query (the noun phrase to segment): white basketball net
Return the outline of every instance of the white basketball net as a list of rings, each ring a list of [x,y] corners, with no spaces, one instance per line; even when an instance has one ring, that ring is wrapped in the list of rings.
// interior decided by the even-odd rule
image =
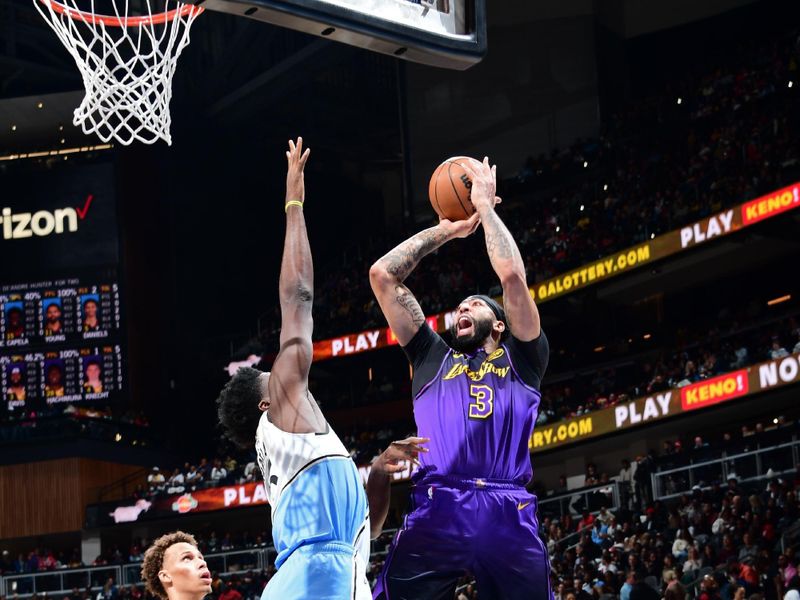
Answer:
[[[172,96],[172,80],[180,53],[188,43],[191,25],[203,9],[171,0],[162,0],[163,11],[151,12],[151,0],[142,0],[136,15],[129,14],[130,0],[104,0],[103,5],[113,6],[113,14],[95,14],[95,0],[88,1],[88,10],[79,9],[77,0],[33,0],[34,4],[73,57],[82,75],[86,94],[79,107],[75,108],[73,122],[87,134],[96,134],[106,143],[113,138],[125,146],[136,140],[150,145],[161,139],[171,145],[169,104]]]

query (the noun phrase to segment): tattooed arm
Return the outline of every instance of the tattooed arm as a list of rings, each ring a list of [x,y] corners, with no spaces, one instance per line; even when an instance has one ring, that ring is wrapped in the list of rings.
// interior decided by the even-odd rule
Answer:
[[[501,283],[503,291],[503,302],[508,320],[508,325],[514,337],[522,341],[528,341],[538,338],[541,330],[538,309],[531,295],[527,284],[524,264],[519,250],[511,234],[496,212],[494,207],[499,199],[495,196],[496,184],[496,166],[489,167],[488,157],[480,167],[465,167],[472,180],[471,199],[484,229],[487,251],[491,264]]]
[[[416,267],[420,260],[451,239],[468,236],[476,230],[479,220],[477,213],[467,220],[452,222],[443,220],[436,226],[420,232],[403,242],[373,264],[369,272],[371,286],[391,329],[402,347],[407,345],[425,321],[425,316],[417,300],[403,282]]]

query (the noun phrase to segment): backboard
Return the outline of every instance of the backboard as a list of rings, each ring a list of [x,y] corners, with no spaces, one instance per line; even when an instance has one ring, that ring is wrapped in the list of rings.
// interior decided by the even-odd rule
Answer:
[[[247,17],[379,52],[397,56],[406,60],[446,68],[463,70],[480,61],[486,51],[486,11],[485,0],[189,0],[194,4],[203,8]]]

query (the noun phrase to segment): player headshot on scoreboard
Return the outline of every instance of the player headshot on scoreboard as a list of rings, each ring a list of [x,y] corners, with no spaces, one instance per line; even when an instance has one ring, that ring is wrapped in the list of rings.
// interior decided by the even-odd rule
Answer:
[[[89,393],[103,393],[102,370],[100,356],[95,356],[84,357],[83,362],[84,377],[83,386],[84,392]]]
[[[20,300],[6,303],[4,308],[5,312],[5,339],[10,340],[24,337],[25,333],[25,324],[23,304]]]
[[[56,397],[62,397],[65,393],[64,382],[64,362],[60,359],[51,359],[45,361],[44,367],[45,377],[45,397],[49,398]]]
[[[13,363],[6,366],[7,372],[7,379],[6,398],[9,402],[20,401],[25,401],[26,397],[25,372],[25,365],[20,363]]]
[[[99,304],[99,298],[97,294],[87,294],[80,297],[81,307],[81,326],[83,332],[97,331],[100,327],[100,323],[98,314]]]
[[[63,315],[61,302],[61,298],[51,298],[44,300],[42,304],[44,319],[44,333],[46,337],[49,336],[58,335],[63,333]]]

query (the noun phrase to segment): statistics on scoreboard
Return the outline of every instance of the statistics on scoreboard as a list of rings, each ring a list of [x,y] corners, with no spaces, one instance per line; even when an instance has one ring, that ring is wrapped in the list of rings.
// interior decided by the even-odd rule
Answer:
[[[0,363],[3,393],[9,410],[20,408],[38,408],[63,402],[92,401],[114,401],[123,388],[122,352],[119,345],[109,346],[83,345],[55,351],[40,351],[0,356]]]
[[[8,410],[35,409],[62,402],[89,401],[114,401],[120,399],[124,384],[120,340],[120,309],[119,290],[116,282],[73,278],[0,286],[0,358],[2,393]]]
[[[0,289],[0,348],[10,348],[69,343],[84,340],[106,339],[117,334],[120,328],[120,306],[118,285],[113,282],[90,282],[84,285],[77,279],[5,286]]]

